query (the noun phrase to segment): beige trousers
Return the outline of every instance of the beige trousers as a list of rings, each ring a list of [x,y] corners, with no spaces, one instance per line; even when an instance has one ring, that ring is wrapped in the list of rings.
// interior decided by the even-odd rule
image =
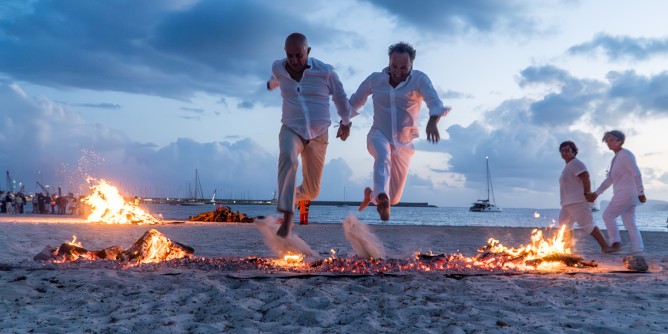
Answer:
[[[317,137],[311,140],[305,140],[283,124],[279,133],[278,189],[277,202],[277,210],[281,212],[287,212],[294,213],[296,202],[300,200],[313,200],[319,195],[322,176],[325,160],[326,151],[328,143],[328,131]],[[296,186],[296,178],[299,161],[301,155],[303,181],[301,185]]]

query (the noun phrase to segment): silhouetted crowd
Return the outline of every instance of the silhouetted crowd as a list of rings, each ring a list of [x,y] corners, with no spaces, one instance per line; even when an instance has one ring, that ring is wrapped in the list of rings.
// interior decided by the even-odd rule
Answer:
[[[21,192],[14,193],[11,191],[0,191],[0,213],[11,214],[22,214],[27,213],[26,206],[30,203],[32,207],[31,213],[36,214],[70,214],[81,215],[81,210],[80,200],[71,193],[66,196],[46,193],[46,195],[41,192],[35,194],[30,198]]]

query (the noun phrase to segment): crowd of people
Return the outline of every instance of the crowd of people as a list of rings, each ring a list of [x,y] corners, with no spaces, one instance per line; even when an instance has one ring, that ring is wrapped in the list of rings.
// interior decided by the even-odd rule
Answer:
[[[33,195],[26,195],[21,191],[15,193],[12,191],[0,191],[0,213],[7,214],[25,214],[29,213],[36,214],[71,214],[76,215],[81,214],[80,210],[81,208],[80,201],[71,193],[67,195],[59,195],[39,192]],[[32,208],[28,211],[28,205]]]

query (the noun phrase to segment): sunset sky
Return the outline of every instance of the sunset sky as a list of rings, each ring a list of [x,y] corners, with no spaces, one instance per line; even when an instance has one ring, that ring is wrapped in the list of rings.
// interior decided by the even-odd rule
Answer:
[[[578,157],[586,163],[596,184],[602,182],[613,155],[601,141],[604,131],[618,128],[628,135],[624,146],[636,154],[649,200],[668,200],[668,35],[664,30],[667,1],[474,1],[325,0],[267,1],[159,0],[149,1],[8,0],[0,2],[0,172],[0,189],[6,189],[5,171],[28,192],[40,191],[35,181],[80,194],[84,175],[107,179],[130,196],[185,197],[198,169],[206,198],[216,189],[220,198],[270,198],[275,192],[281,95],[264,87],[273,61],[284,57],[283,44],[288,33],[302,32],[309,38],[312,56],[334,66],[349,96],[367,76],[388,66],[387,46],[400,41],[412,43],[418,51],[413,67],[426,73],[452,112],[438,124],[443,138],[436,146],[427,142],[424,130],[428,116],[425,108],[420,117],[421,133],[402,201],[427,202],[440,206],[468,206],[483,195],[485,157],[489,157],[496,201],[501,208],[555,208],[559,206],[558,180],[564,164],[557,149],[560,142],[573,139],[581,149]],[[363,187],[371,185],[372,161],[365,144],[373,113],[370,100],[353,123],[352,135],[345,143],[335,138],[336,129],[332,126],[320,200],[361,200]],[[332,104],[332,121],[339,121]]]

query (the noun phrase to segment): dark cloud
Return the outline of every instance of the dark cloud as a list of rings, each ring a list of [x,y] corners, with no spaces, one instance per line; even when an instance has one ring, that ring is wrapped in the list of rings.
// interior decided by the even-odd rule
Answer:
[[[311,40],[326,43],[340,35],[338,31],[306,21],[301,11],[319,7],[319,2],[299,1],[293,7],[261,1],[199,1],[187,7],[179,1],[127,1],[83,2],[74,0],[25,2],[21,7],[25,10],[4,9],[1,13],[11,13],[11,17],[0,21],[0,71],[15,79],[56,88],[73,87],[96,90],[107,90],[155,95],[186,100],[196,92],[242,97],[248,97],[258,93],[254,86],[260,86],[266,80],[273,60],[283,57],[283,42],[288,33],[298,30],[306,33]]]
[[[664,71],[653,76],[646,76],[638,74],[632,70],[622,72],[610,72],[607,77],[610,82],[609,97],[619,102],[619,112],[624,114],[633,113],[639,116],[646,116],[657,112],[665,114],[668,114],[668,72]]]
[[[613,36],[603,33],[599,33],[590,41],[586,42],[570,47],[567,52],[572,55],[595,55],[601,52],[609,59],[614,61],[627,60],[640,61],[647,60],[654,57],[665,57],[668,53],[668,38],[639,38],[627,36]]]
[[[418,4],[409,1],[395,0],[366,0],[375,6],[386,10],[389,14],[397,17],[403,24],[407,24],[423,31],[442,36],[466,32],[476,32],[484,34],[505,32],[526,35],[538,30],[538,25],[531,14],[529,6],[525,3],[514,1],[473,0],[469,1],[448,1],[432,0],[422,1]]]

